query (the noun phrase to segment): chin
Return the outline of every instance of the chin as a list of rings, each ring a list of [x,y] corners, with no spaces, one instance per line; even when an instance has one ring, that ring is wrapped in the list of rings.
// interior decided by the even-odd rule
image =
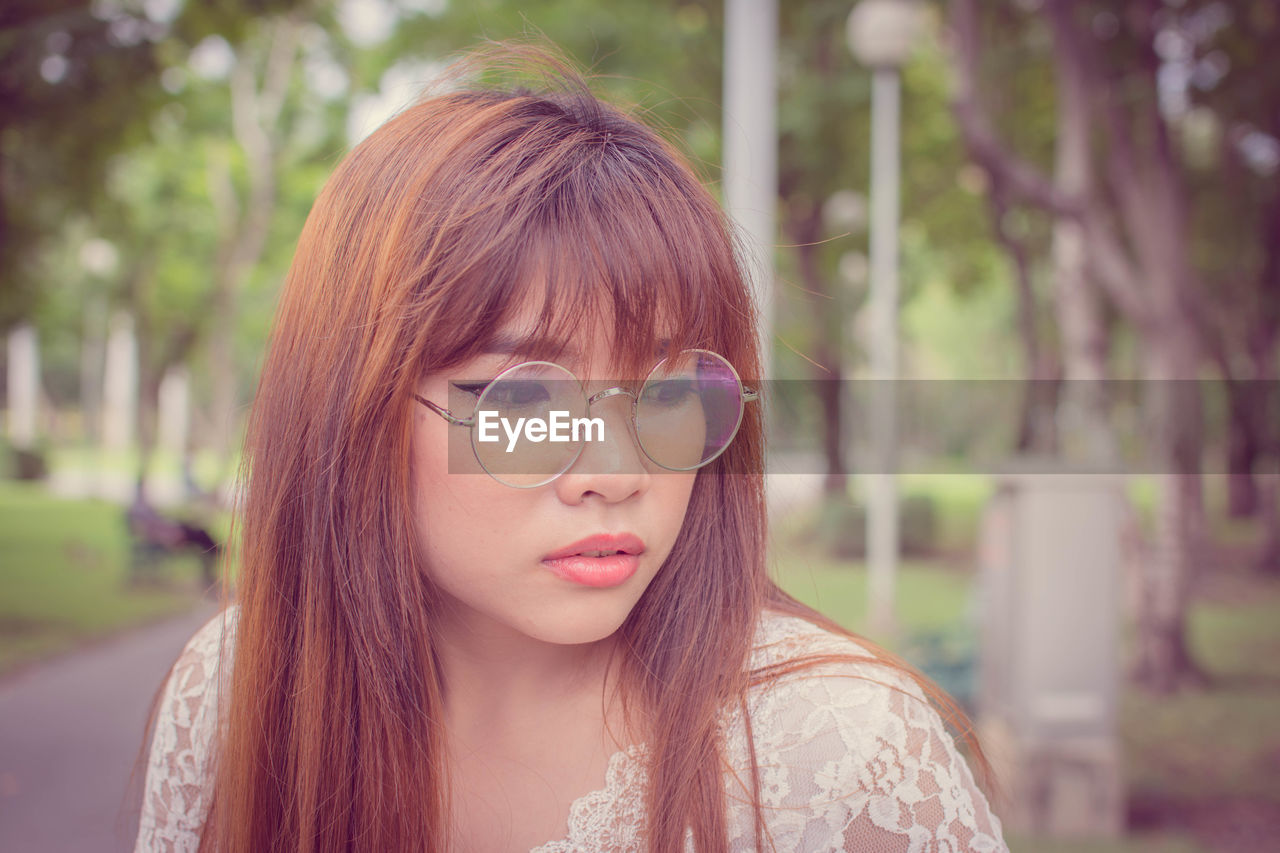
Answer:
[[[561,614],[556,617],[539,619],[524,632],[541,641],[562,645],[575,645],[597,642],[611,636],[620,628],[631,609],[616,613],[614,608],[598,605],[585,613]]]

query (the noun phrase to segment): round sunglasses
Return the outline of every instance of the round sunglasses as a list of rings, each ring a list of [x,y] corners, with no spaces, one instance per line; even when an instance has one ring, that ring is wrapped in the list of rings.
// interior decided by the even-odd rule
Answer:
[[[529,361],[510,367],[488,382],[450,382],[450,405],[448,409],[415,394],[415,399],[453,425],[469,428],[471,448],[481,467],[497,481],[514,488],[532,488],[550,483],[574,465],[588,441],[604,440],[604,420],[590,417],[592,404],[620,394],[631,398],[630,424],[640,449],[656,466],[673,471],[691,471],[708,464],[724,452],[740,427],[746,403],[759,399],[759,393],[744,386],[734,367],[722,356],[706,349],[688,349],[661,360],[636,391],[618,385],[587,396],[581,381],[568,369],[549,361]],[[471,405],[470,416],[457,415]]]

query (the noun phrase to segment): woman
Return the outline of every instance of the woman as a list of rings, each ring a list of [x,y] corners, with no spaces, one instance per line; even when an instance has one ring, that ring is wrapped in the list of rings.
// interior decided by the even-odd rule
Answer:
[[[543,55],[517,49],[481,70],[511,61],[552,81],[543,93],[466,83],[407,108],[354,149],[333,174],[308,219],[286,284],[248,433],[238,601],[196,635],[177,662],[159,706],[137,849],[447,851],[1004,850],[999,825],[924,692],[948,703],[918,677],[781,592],[766,575],[758,364],[752,308],[722,211],[671,147],[639,123],[595,99],[572,72]],[[584,427],[577,440],[553,441],[555,411]]]

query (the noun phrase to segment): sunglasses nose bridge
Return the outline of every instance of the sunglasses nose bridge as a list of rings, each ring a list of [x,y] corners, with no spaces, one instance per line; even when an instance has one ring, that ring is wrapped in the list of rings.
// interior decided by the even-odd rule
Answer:
[[[623,395],[631,397],[634,402],[636,397],[635,393],[628,389],[618,386],[608,388],[604,389],[592,395],[587,398],[588,409],[597,402],[610,397]]]
[[[634,420],[637,395],[633,390],[620,386],[613,386],[597,392],[587,397],[587,403],[588,415],[595,403],[615,397],[624,397],[629,398],[627,402],[628,408],[623,412],[619,412],[624,421],[626,430],[633,440],[638,442]]]

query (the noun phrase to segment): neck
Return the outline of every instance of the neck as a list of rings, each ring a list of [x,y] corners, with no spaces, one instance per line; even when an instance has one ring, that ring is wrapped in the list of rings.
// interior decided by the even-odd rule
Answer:
[[[547,726],[589,713],[588,719],[597,719],[606,693],[606,669],[617,642],[616,634],[595,642],[579,644],[561,644],[542,641],[468,610],[455,610],[438,622],[437,653],[443,676],[446,713],[451,729],[466,739],[468,733],[482,733],[486,739],[533,737]]]

